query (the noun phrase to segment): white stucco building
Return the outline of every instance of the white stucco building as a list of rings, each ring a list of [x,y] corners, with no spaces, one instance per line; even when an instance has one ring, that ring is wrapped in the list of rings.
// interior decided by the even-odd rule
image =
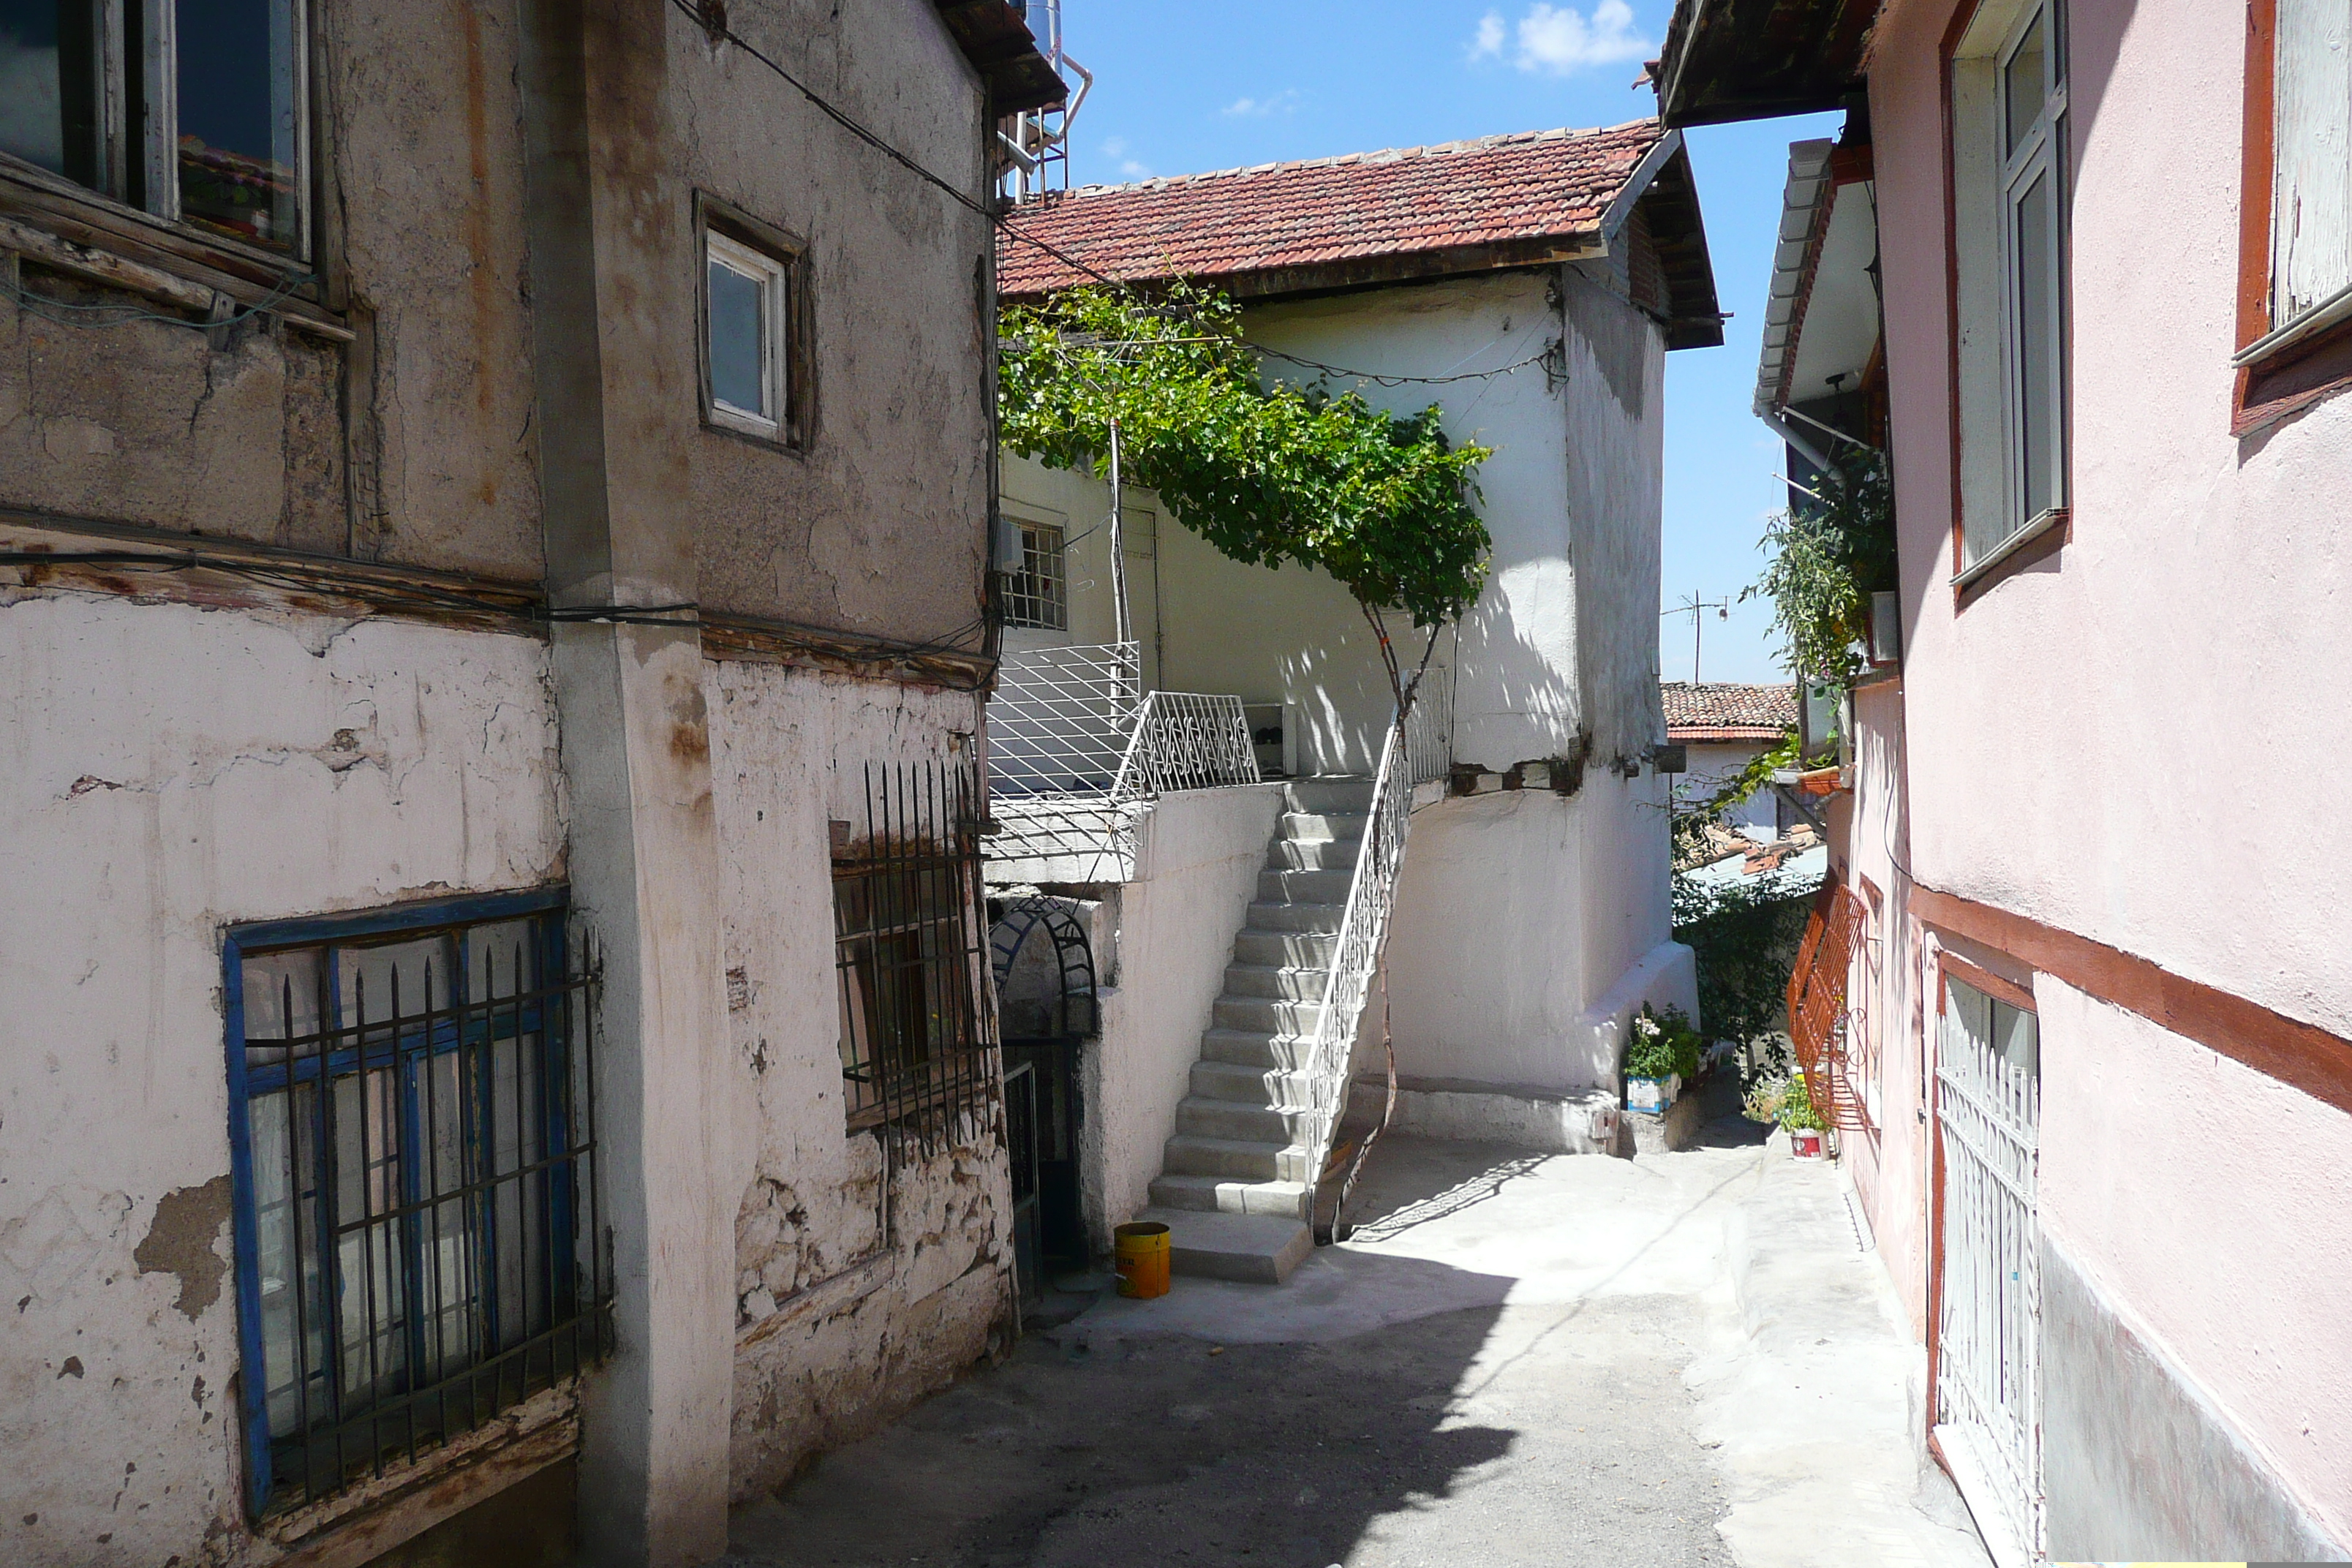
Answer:
[[[1616,1084],[1623,1021],[1646,999],[1693,1006],[1690,956],[1668,939],[1666,782],[1653,763],[1663,733],[1656,673],[1664,353],[1721,341],[1698,206],[1680,139],[1646,121],[1599,131],[1540,132],[1083,190],[1017,212],[1000,254],[1006,296],[1035,296],[1086,280],[1024,233],[1125,282],[1189,276],[1228,289],[1271,378],[1327,381],[1401,414],[1438,405],[1449,437],[1495,449],[1475,478],[1493,546],[1487,587],[1461,625],[1444,633],[1389,799],[1374,797],[1393,704],[1360,606],[1325,574],[1236,564],[1129,486],[1121,521],[1133,653],[1118,652],[1106,480],[1007,458],[1002,505],[1033,561],[989,723],[996,819],[991,876],[1120,900],[1101,1040],[1087,1059],[1090,1219],[1107,1226],[1142,1206],[1205,1238],[1238,1212],[1269,1216],[1254,1246],[1332,1197],[1326,1156],[1360,1142],[1342,1123],[1359,995],[1381,971],[1407,1125],[1575,1148],[1613,1140]],[[1055,720],[1051,702],[1127,658],[1149,696],[1141,719]],[[1179,753],[1165,787],[1114,786],[1123,735]],[[1386,1084],[1375,990],[1354,1076]],[[1089,770],[1065,763],[1091,745],[1105,761]],[[1205,1239],[1194,1262],[1222,1267]]]
[[[725,1552],[729,1507],[891,1416],[1008,1341],[1015,1318],[1006,1160],[980,956],[976,802],[875,798],[882,783],[969,774],[992,665],[991,142],[997,115],[1062,91],[1003,0],[740,1],[728,7],[324,5],[230,0],[176,68],[168,26],[134,51],[19,47],[102,124],[11,86],[0,163],[0,853],[12,873],[0,910],[0,1561],[27,1568],[576,1561],[679,1568]],[[233,147],[178,136],[170,98],[120,119],[160,71],[188,123],[252,131]],[[855,137],[753,53],[801,76],[937,184]]]
[[[1703,806],[1759,755],[1781,743],[1799,725],[1794,687],[1790,684],[1760,685],[1720,682],[1663,682],[1661,695],[1668,743],[1685,747],[1684,771],[1675,781],[1673,794],[1678,810]],[[1771,842],[1791,826],[1793,815],[1784,798],[1768,785],[1724,811],[1723,825],[1759,842]]]

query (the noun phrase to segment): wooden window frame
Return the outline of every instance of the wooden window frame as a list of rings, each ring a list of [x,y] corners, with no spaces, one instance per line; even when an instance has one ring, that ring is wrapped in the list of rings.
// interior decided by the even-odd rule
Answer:
[[[758,218],[699,190],[695,197],[696,380],[699,421],[706,430],[798,457],[807,455],[815,436],[814,285],[807,239]],[[709,344],[709,269],[716,241],[716,249],[742,251],[773,268],[782,300],[771,329],[772,342],[762,358],[774,357],[766,373],[773,376],[778,418],[771,422],[722,406],[713,395]]]
[[[2241,189],[2239,288],[2231,434],[2241,438],[2255,435],[2352,386],[2352,316],[2265,348],[2275,326],[2272,318],[2272,225],[2276,150],[2275,100],[2276,0],[2247,0]]]

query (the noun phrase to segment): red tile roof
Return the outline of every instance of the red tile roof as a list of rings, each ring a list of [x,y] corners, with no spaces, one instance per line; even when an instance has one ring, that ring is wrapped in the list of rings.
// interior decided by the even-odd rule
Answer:
[[[1124,281],[1185,276],[1218,279],[1415,254],[1438,261],[1445,251],[1515,246],[1505,266],[1597,251],[1601,220],[1663,132],[1654,120],[1598,130],[1558,130],[1152,180],[1130,185],[1087,187],[1023,205],[1000,234],[999,286],[1004,296],[1030,297],[1086,280],[1085,274],[1011,232],[1029,232],[1099,272]]]
[[[1795,690],[1793,684],[1755,685],[1746,684],[1662,682],[1661,694],[1669,740],[1677,742],[1759,740],[1776,741],[1798,726]]]

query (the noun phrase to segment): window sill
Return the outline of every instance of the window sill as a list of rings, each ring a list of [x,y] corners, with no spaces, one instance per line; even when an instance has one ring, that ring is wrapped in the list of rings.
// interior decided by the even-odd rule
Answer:
[[[2058,551],[2071,535],[2071,513],[2068,508],[2059,507],[2045,510],[1980,559],[1956,574],[1949,581],[1958,605],[1962,606],[2000,581]]]
[[[353,335],[346,324],[320,305],[320,282],[292,258],[206,236],[126,205],[7,155],[0,156],[0,246],[36,263],[191,311],[209,311],[223,297],[234,306],[267,308],[314,333],[346,342]],[[288,289],[289,276],[301,281]]]
[[[508,1487],[577,1454],[581,1443],[577,1376],[530,1398],[409,1464],[394,1468],[328,1498],[269,1516],[255,1527],[254,1534],[289,1551],[332,1539],[337,1560],[364,1561],[390,1550]]]
[[[2352,386],[2352,314],[2258,353],[2241,354],[2231,433],[2239,438],[2255,435]]]

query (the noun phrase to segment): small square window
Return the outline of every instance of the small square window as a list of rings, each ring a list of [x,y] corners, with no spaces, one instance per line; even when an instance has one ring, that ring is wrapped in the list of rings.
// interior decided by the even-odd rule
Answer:
[[[726,217],[724,231],[706,216],[701,295],[702,408],[707,424],[781,445],[799,446],[804,435],[805,380],[800,357],[805,306],[800,250],[778,236],[772,238],[752,224]]]

